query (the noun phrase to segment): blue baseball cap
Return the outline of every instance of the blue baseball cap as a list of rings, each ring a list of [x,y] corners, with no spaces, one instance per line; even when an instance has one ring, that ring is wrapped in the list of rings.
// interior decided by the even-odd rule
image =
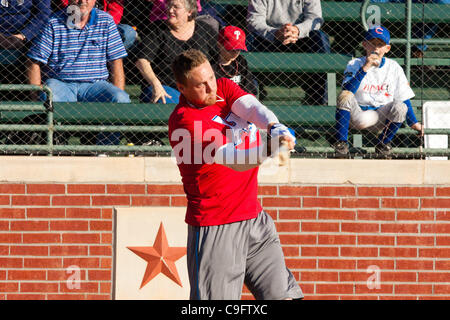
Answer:
[[[390,34],[388,30],[384,27],[377,25],[379,26],[374,26],[369,29],[366,33],[364,39],[366,40],[370,40],[376,38],[380,39],[388,45],[390,41]]]

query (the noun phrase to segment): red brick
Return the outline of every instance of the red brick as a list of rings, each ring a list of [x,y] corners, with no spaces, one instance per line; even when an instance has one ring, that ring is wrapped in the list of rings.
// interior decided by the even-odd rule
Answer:
[[[131,203],[132,206],[169,206],[170,204],[170,196],[132,196]]]
[[[429,260],[420,259],[416,260],[409,259],[405,260],[397,259],[396,262],[396,269],[399,270],[432,270],[433,268],[433,261]]]
[[[25,192],[25,185],[23,184],[0,184],[0,194],[24,194]]]
[[[26,221],[11,221],[11,223],[10,227],[12,231],[48,231],[49,229],[49,222],[47,221],[35,221],[30,220]]]
[[[4,196],[0,195],[0,205],[10,205],[11,201],[11,197],[8,195],[9,196]]]
[[[304,197],[303,200],[303,207],[316,207],[335,208],[339,208],[340,206],[340,199],[338,198],[316,197]]]
[[[355,196],[356,192],[356,191],[355,187],[351,186],[346,187],[348,186],[343,187],[339,186],[327,186],[323,187],[319,187],[318,191],[318,195],[321,196]]]
[[[367,280],[371,275],[371,273],[368,273],[364,271],[346,271],[342,272],[339,272],[339,281],[342,282],[366,282]]]
[[[432,294],[433,289],[433,285],[413,284],[395,284],[394,289],[394,293],[397,294]]]
[[[381,232],[384,233],[418,233],[419,227],[419,225],[414,223],[415,224],[397,223],[382,223],[381,226]]]
[[[40,243],[38,244],[47,243],[60,243],[61,241],[61,235],[57,233],[33,233],[29,234],[25,233],[24,235],[23,233],[23,243]]]
[[[112,279],[112,274],[110,270],[88,270],[88,279],[92,281],[108,281]]]
[[[356,236],[354,235],[331,235],[319,234],[318,237],[318,244],[321,245],[325,244],[326,245],[355,245],[356,243]]]
[[[341,259],[319,259],[318,264],[318,268],[321,269],[355,269],[356,267],[356,261],[354,260],[349,260],[343,259],[339,258]]]
[[[76,288],[73,288],[69,287],[65,281],[61,283],[60,290],[58,290],[62,293],[74,293],[78,292],[87,293],[98,293],[99,289],[99,283],[97,282],[81,282],[79,283],[80,287],[79,289],[75,287]]]
[[[182,185],[154,185],[151,184],[147,185],[147,194],[151,194],[155,195],[156,194],[164,195],[168,195],[179,194],[177,195],[185,194],[184,189]]]
[[[0,256],[4,255],[6,255],[4,256],[9,255],[9,246],[5,245],[0,245]]]
[[[379,199],[375,198],[361,198],[357,197],[359,198],[343,198],[342,201],[342,208],[380,208]]]
[[[109,184],[105,187],[107,187],[107,193],[110,194],[145,194],[146,192],[146,186],[141,184]]]
[[[298,222],[275,222],[276,230],[279,232],[299,232],[300,228],[300,223]]]
[[[21,243],[22,241],[22,234],[16,233],[0,233],[0,243]]]
[[[181,206],[183,207],[187,206],[187,198],[184,196],[173,196],[169,197],[171,198],[170,206]]]
[[[58,300],[62,301],[77,300],[85,300],[85,295],[83,294],[48,294],[47,297],[48,300]]]
[[[281,244],[286,245],[299,244],[297,245],[306,244],[316,244],[317,242],[317,236],[315,235],[295,234],[280,234],[279,236]]]
[[[65,192],[65,185],[63,184],[27,184],[27,193],[30,194],[64,194]]]
[[[336,284],[316,284],[316,293],[319,294],[353,294],[353,284],[344,284],[338,283]]]
[[[91,202],[90,196],[80,196],[70,195],[67,195],[63,196],[53,196],[52,201],[52,205],[57,206],[88,206],[92,203]]]
[[[445,285],[437,284],[435,285],[434,286],[434,294],[449,294],[450,292],[450,285]]]
[[[84,244],[95,243],[99,243],[100,241],[100,234],[96,233],[66,233],[62,235],[62,242],[65,243],[79,243]]]
[[[112,246],[90,246],[89,249],[89,255],[92,256],[112,256]]]
[[[339,232],[339,224],[338,222],[334,223],[326,222],[302,222],[301,225],[301,231],[304,232]]]
[[[51,246],[50,249],[50,255],[53,256],[84,256],[88,254],[88,247],[86,246]]]
[[[87,231],[88,229],[88,221],[74,220],[64,220],[60,221],[50,221],[50,230],[55,231]]]
[[[398,211],[397,216],[397,220],[434,220],[434,212],[432,211]]]
[[[441,282],[450,282],[449,279],[449,273],[447,272],[419,272],[418,275],[418,281],[421,282],[434,282],[432,283]]]
[[[9,270],[8,273],[8,280],[46,280],[47,275],[45,270]]]
[[[25,217],[25,209],[17,208],[0,208],[0,219],[24,219]]]
[[[419,257],[424,258],[422,257],[431,258],[437,258],[435,259],[444,258],[450,258],[450,248],[419,248]]]
[[[89,224],[89,230],[92,231],[112,231],[112,221],[90,221]]]
[[[317,196],[317,187],[313,186],[279,186],[279,194],[282,195],[303,196]]]
[[[342,220],[355,220],[356,215],[355,211],[345,210],[330,210],[320,209],[319,212],[319,220],[323,219]]]
[[[19,290],[19,283],[13,282],[0,282],[0,292],[6,293],[9,292],[18,292]]]
[[[65,218],[65,208],[27,208],[27,218],[47,218],[51,219],[58,218]]]
[[[110,258],[101,258],[100,261],[100,268],[105,268],[112,269],[112,259]]]
[[[419,206],[419,199],[409,198],[382,198],[381,202],[383,208],[418,208]]]
[[[431,237],[425,236],[397,236],[397,245],[400,246],[434,246],[434,237],[430,236]]]
[[[372,223],[352,222],[342,222],[341,225],[341,232],[349,232],[362,233],[366,233],[379,232],[380,227],[378,223]]]
[[[416,282],[417,280],[417,273],[415,272],[399,271],[392,272],[386,271],[381,271],[381,281],[390,282]]]
[[[358,238],[358,245],[395,245],[395,236],[390,236],[376,235],[372,236],[364,235],[359,235]]]
[[[44,300],[46,299],[46,295],[44,294],[8,294],[7,296],[7,300],[24,300],[22,301],[29,300]]]
[[[56,268],[61,268],[62,266],[62,259],[60,258],[24,258],[24,267],[27,268],[43,268],[47,269]]]
[[[0,265],[2,269],[7,268],[5,269],[12,268],[22,268],[23,266],[23,259],[21,258],[4,258],[0,257]],[[1,293],[1,289],[0,291]]]
[[[438,270],[450,270],[450,260],[446,259],[448,260],[437,260],[435,263],[435,269]]]
[[[64,258],[63,262],[63,266],[64,268],[68,268],[70,266],[77,266],[81,269],[90,268],[99,268],[100,266],[100,259],[98,258],[80,258],[82,257],[77,258],[73,258],[69,257],[70,258]]]
[[[439,246],[450,246],[450,236],[437,236],[436,239],[436,245]]]
[[[436,214],[436,220],[439,221],[450,221],[450,211],[438,211]]]
[[[369,288],[366,283],[364,284],[356,284],[355,286],[355,290],[356,294],[392,294],[394,286],[392,284],[388,284],[380,283],[380,284],[379,288]],[[367,273],[367,277],[371,276]]]
[[[50,205],[50,196],[28,196],[14,195],[16,196],[12,196],[12,205],[15,206],[46,206]]]
[[[300,207],[300,198],[294,197],[281,198],[277,197],[266,197],[262,199],[263,201],[262,203],[263,207]]]
[[[301,247],[301,255],[302,257],[309,256],[338,256],[339,254],[339,248],[335,247]]]
[[[278,195],[277,186],[258,186],[258,195],[262,196],[263,195]]]
[[[434,187],[397,187],[397,196],[400,197],[419,197],[434,196]]]
[[[279,219],[294,220],[303,220],[316,219],[317,215],[317,210],[303,209],[296,209],[294,210],[279,210]]]
[[[394,265],[395,261],[392,259],[358,259],[357,264],[357,269],[362,269],[366,270],[371,266],[376,266],[378,267],[382,270],[390,269],[394,269]]]
[[[368,247],[341,247],[340,250],[340,256],[345,257],[377,257],[378,255],[378,248]]]
[[[101,235],[101,239],[100,243],[105,244],[111,244],[112,242],[112,234],[102,233]]]
[[[20,285],[20,292],[28,292],[45,293],[58,292],[58,287],[59,287],[58,283],[40,282],[32,283],[26,282],[22,282]]]
[[[337,282],[339,277],[339,276],[338,272],[328,271],[303,271],[301,272],[300,273],[300,281],[303,282],[311,281],[318,282]]]
[[[439,197],[450,197],[450,187],[436,187],[436,196]]]
[[[438,224],[421,224],[420,227],[420,232],[423,233],[443,233],[450,234],[450,224],[436,223]]]
[[[111,208],[102,208],[101,210],[102,214],[101,212],[101,218],[107,220],[112,220],[113,218],[113,209]]]
[[[106,282],[101,282],[100,285],[100,293],[108,294],[112,293],[111,287],[112,289],[112,284],[108,282],[104,283]]]
[[[0,231],[9,231],[10,229],[10,225],[9,221],[0,221]]]
[[[417,248],[380,248],[380,256],[383,257],[410,257],[414,258],[418,257],[417,252]]]
[[[373,220],[390,221],[394,221],[395,219],[395,212],[393,209],[392,211],[388,210],[357,210],[357,219],[360,220]]]
[[[424,198],[422,199],[421,200],[421,207],[424,208],[450,208],[450,199],[434,198]]]
[[[22,256],[48,256],[48,246],[11,246],[10,249],[10,255],[15,256],[19,255]]]
[[[76,194],[104,194],[106,189],[106,186],[102,184],[68,184],[67,187],[67,193]]]
[[[101,217],[102,212],[100,208],[67,208],[66,210],[66,214],[67,218],[90,219],[100,219]]]
[[[372,196],[378,196],[382,197],[389,196],[394,196],[395,194],[395,188],[393,187],[359,187],[358,186],[357,191],[358,196],[365,196],[363,197]]]
[[[298,257],[299,255],[299,247],[291,247],[283,246],[282,249],[283,253],[285,257]]]

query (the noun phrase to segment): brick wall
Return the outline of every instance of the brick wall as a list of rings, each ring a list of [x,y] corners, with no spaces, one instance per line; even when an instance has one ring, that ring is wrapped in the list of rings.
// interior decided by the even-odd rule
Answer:
[[[327,185],[264,184],[259,187],[259,198],[263,206],[275,220],[288,266],[299,282],[307,299],[450,299],[450,186],[438,185],[405,186],[385,185]],[[184,206],[186,202],[181,184],[135,183],[137,184],[53,183],[48,184],[0,183],[0,299],[112,299],[113,208],[135,206]],[[79,289],[68,287],[67,282],[71,275],[67,268],[73,265],[80,266],[81,285]],[[249,292],[244,288],[243,299],[251,299]]]

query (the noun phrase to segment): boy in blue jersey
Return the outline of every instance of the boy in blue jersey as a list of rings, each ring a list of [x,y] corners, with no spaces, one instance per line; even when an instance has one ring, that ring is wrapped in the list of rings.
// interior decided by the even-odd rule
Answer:
[[[124,91],[125,79],[122,60],[127,54],[116,26],[111,16],[105,12],[94,8],[96,0],[70,0],[68,10],[53,14],[27,54],[30,59],[28,73],[30,84],[41,85],[41,64],[45,64],[48,78],[44,83],[52,89],[54,102],[107,102],[130,103],[129,95]],[[98,136],[97,144],[119,144],[119,134],[109,134],[109,137]],[[110,76],[113,83],[107,81]]]
[[[349,127],[361,130],[366,129],[376,132],[380,132],[375,149],[376,153],[387,158],[392,151],[391,141],[402,124],[406,120],[408,125],[423,135],[423,126],[417,120],[411,105],[410,99],[415,96],[399,63],[383,56],[390,51],[390,32],[382,26],[374,26],[367,31],[362,45],[366,53],[365,57],[353,59],[348,64],[344,74],[343,90],[338,97],[336,115],[336,142],[334,146],[337,157],[343,158],[348,156],[349,150],[347,142]]]

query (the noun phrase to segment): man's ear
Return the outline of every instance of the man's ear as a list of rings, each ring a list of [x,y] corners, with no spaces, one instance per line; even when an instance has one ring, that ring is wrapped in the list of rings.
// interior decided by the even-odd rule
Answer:
[[[384,53],[388,53],[390,51],[391,47],[391,45],[386,45],[386,52]]]
[[[185,87],[184,86],[182,83],[176,82],[176,86],[177,86],[179,92],[183,94],[184,92]]]

